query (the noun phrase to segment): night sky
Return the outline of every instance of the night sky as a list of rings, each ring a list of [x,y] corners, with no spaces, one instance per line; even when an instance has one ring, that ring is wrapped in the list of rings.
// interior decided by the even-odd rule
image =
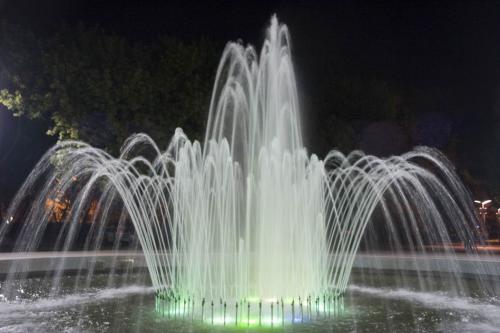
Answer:
[[[404,87],[442,90],[447,100],[444,112],[452,118],[459,130],[469,133],[471,147],[488,140],[492,133],[491,120],[500,118],[497,106],[500,95],[500,2],[448,2],[362,1],[328,2],[248,1],[204,1],[197,4],[187,1],[172,2],[164,1],[92,1],[70,0],[52,1],[0,0],[0,18],[42,32],[48,32],[62,22],[97,24],[110,31],[138,40],[147,40],[165,34],[184,39],[198,38],[204,36],[221,43],[221,51],[225,41],[241,39],[260,48],[264,32],[271,14],[276,13],[280,19],[288,25],[292,36],[293,55],[301,92],[311,98],[317,98],[314,93],[316,83],[324,80],[323,65],[327,63],[344,66],[356,74],[380,78]],[[0,112],[0,185],[5,193],[15,191],[40,155],[56,140],[44,136],[45,124],[14,118],[6,112]],[[312,112],[304,102],[304,119]]]

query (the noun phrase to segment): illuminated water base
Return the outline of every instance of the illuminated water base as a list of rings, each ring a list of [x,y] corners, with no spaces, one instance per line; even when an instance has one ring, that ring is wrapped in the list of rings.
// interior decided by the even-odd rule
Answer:
[[[344,313],[344,294],[326,294],[314,296],[291,298],[260,299],[256,297],[250,297],[238,300],[225,300],[221,298],[216,300],[198,299],[189,296],[185,297],[175,296],[167,291],[155,293],[155,311],[170,320],[180,320],[203,323],[208,325],[250,327],[278,327],[293,324],[298,324],[310,322],[316,319],[334,317]]]

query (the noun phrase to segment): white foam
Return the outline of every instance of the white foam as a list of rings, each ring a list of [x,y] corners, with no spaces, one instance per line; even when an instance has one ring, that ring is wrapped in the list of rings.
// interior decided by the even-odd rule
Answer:
[[[488,322],[475,322],[464,324],[462,329],[467,328],[466,331],[487,332],[498,332],[500,324],[500,305],[497,300],[492,300],[492,302],[488,302],[470,297],[451,296],[443,292],[424,292],[414,291],[407,289],[400,288],[396,289],[370,287],[355,285],[350,285],[349,290],[354,292],[366,294],[380,298],[401,300],[420,304],[428,308],[439,310],[447,310],[462,311],[482,317]]]
[[[127,287],[103,289],[93,292],[89,292],[78,294],[72,294],[54,298],[42,298],[32,301],[24,301],[0,302],[0,319],[2,319],[25,316],[30,313],[51,310],[79,305],[86,304],[137,295],[151,294],[154,288],[146,286],[133,285]]]

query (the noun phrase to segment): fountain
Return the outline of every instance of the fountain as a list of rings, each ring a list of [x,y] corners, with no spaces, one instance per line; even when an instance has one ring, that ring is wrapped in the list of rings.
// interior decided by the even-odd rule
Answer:
[[[52,212],[45,207],[48,199],[63,198],[71,203],[54,246],[55,250],[69,253],[83,225],[90,222],[83,251],[99,254],[109,220],[133,224],[155,294],[155,309],[161,316],[220,325],[258,325],[279,326],[337,315],[344,310],[343,301],[360,244],[374,242],[373,221],[379,216],[389,237],[385,241],[391,250],[414,254],[434,253],[428,244],[470,243],[478,237],[476,230],[477,219],[469,195],[445,157],[435,150],[422,147],[403,155],[382,159],[355,151],[346,156],[334,149],[323,160],[307,153],[302,141],[296,83],[291,59],[288,29],[273,17],[260,54],[252,47],[230,42],[225,48],[216,76],[204,142],[190,141],[181,129],[177,129],[168,147],[163,151],[145,134],[132,135],[125,143],[118,158],[82,142],[64,141],[49,150],[36,166],[14,199],[7,215],[23,221],[14,252],[36,252]],[[464,281],[457,255],[448,249],[446,261],[451,290],[457,295],[467,294],[469,289]],[[49,278],[51,294],[56,294],[65,278],[67,257],[63,255]],[[80,264],[73,287],[90,286],[94,277],[95,265]],[[431,264],[426,262],[418,268],[417,291],[432,292],[437,277],[420,274]],[[9,282],[27,278],[20,262],[14,262],[3,287],[4,293],[15,288]],[[473,263],[483,290],[488,290],[480,276],[484,269],[479,263]],[[11,222],[0,229],[0,243],[12,227]],[[377,291],[354,285],[351,289],[368,293]]]

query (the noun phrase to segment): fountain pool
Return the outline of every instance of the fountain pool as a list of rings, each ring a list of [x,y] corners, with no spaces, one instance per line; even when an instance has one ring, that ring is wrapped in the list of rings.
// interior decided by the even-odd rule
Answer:
[[[42,277],[32,277],[16,283],[17,295],[9,301],[4,299],[0,304],[0,332],[124,332],[194,332],[268,331],[303,332],[384,332],[440,332],[444,331],[461,332],[496,332],[500,321],[500,298],[464,297],[447,294],[445,287],[440,291],[426,292],[414,291],[419,282],[415,275],[408,276],[408,287],[402,288],[398,286],[396,275],[385,273],[372,280],[366,277],[366,272],[354,270],[350,285],[339,308],[329,314],[315,313],[305,315],[304,322],[277,324],[273,327],[269,325],[243,324],[236,325],[228,319],[226,326],[202,324],[199,316],[192,318],[170,318],[162,316],[154,310],[154,292],[147,273],[135,273],[127,275],[125,283],[123,275],[116,275],[114,285],[109,283],[109,274],[95,274],[92,286],[74,290],[75,276],[64,276],[60,281],[63,292],[56,296],[50,296],[50,284]],[[472,290],[480,287],[470,279],[468,287]]]

